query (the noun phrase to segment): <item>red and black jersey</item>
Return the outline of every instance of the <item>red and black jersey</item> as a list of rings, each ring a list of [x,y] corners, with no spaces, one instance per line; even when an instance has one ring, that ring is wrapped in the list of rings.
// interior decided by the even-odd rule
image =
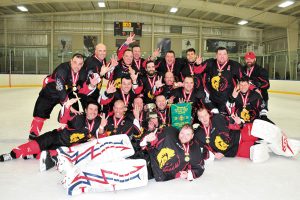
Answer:
[[[98,137],[98,130],[102,119],[98,116],[93,120],[87,120],[86,114],[78,115],[71,114],[69,109],[62,109],[60,113],[60,122],[67,125],[62,129],[57,129],[46,133],[37,138],[36,140],[42,150],[55,149],[61,146],[65,146],[69,147],[75,144],[82,143],[87,141],[93,137]]]
[[[124,77],[130,77],[129,68],[129,66],[125,65],[126,64],[122,61],[119,61],[119,63],[115,68],[113,72],[112,79],[116,81],[121,83],[121,79]],[[136,72],[136,70],[131,64],[132,70],[133,68]]]
[[[261,110],[266,109],[264,104],[262,98],[256,91],[248,90],[248,92],[244,93],[240,92],[236,98],[231,97],[229,100],[230,103],[233,103],[233,109],[232,111],[237,114],[240,118],[244,120],[245,123],[253,122],[255,119],[259,119]]]
[[[139,129],[135,124],[134,126],[133,120],[127,117],[128,116],[123,116],[122,118],[118,119],[113,116],[110,116],[108,119],[107,124],[104,128],[104,135],[107,136],[115,135],[120,134],[127,134],[130,139],[134,149],[136,150],[134,151],[140,150],[140,146],[139,145],[141,137],[141,133]]]
[[[163,110],[161,110],[157,109],[156,111],[159,121],[159,125],[163,127],[166,126],[170,126],[171,124],[171,118],[170,107],[166,106],[168,107]]]
[[[105,59],[103,60],[99,60],[95,55],[91,55],[93,56],[87,58],[84,63],[84,66],[83,66],[86,70],[87,74],[94,73],[98,73],[100,76],[101,67],[106,64],[106,60]]]
[[[214,114],[210,119],[210,125],[207,131],[202,125],[202,123],[195,131],[195,137],[204,145],[206,149],[214,153],[215,152],[219,152],[223,154],[227,157],[232,157],[236,156],[238,150],[240,137],[239,125],[233,124],[233,123],[229,118],[224,116],[220,114]]]
[[[162,89],[155,86],[155,82],[157,81],[159,77],[161,77],[163,76],[159,73],[154,74],[156,75],[150,76],[147,74],[143,75],[145,76],[140,76],[139,80],[138,81],[139,89],[140,91],[136,93],[141,93],[143,96],[143,100],[145,104],[151,103],[155,103],[155,97],[159,94],[160,94]]]
[[[188,159],[186,159],[187,156],[184,147],[181,143],[178,138],[179,131],[173,127],[166,127],[161,131],[157,133],[157,141],[152,143],[148,143],[147,147],[151,160],[151,165],[154,176],[156,181],[166,181],[180,177],[180,171],[186,171],[190,170],[194,178],[198,178],[203,174],[204,170],[204,162],[202,154],[202,147],[200,143],[193,139],[187,144],[189,147],[188,155]]]
[[[200,79],[202,79],[202,74],[205,69],[205,66],[200,64],[201,65],[198,65],[194,62],[189,62],[186,58],[183,62],[183,66],[180,72],[180,76],[179,77],[182,82],[183,82],[185,77],[190,76]],[[197,82],[199,81],[195,81],[195,87],[197,87]]]
[[[191,93],[187,94],[185,93],[184,88],[178,88],[174,90],[172,96],[174,96],[174,103],[178,103],[179,101],[179,99],[183,99],[186,103],[190,102],[192,103],[193,111],[192,111],[195,115],[196,110],[200,107],[205,107],[210,110],[212,110],[214,107],[204,91],[199,89],[193,89]]]
[[[127,108],[127,110],[132,110],[132,106],[133,102],[137,95],[131,90],[130,90],[128,94],[123,93],[121,89],[119,88],[118,88],[115,93],[109,94],[105,93],[107,92],[105,91],[103,96],[101,98],[99,102],[99,104],[106,106],[108,106],[107,109],[103,109],[106,111],[108,108],[108,111],[112,111],[113,106],[115,101],[119,100],[123,100],[124,103]]]
[[[231,60],[230,60],[225,64],[222,66],[218,66],[217,61],[216,59],[209,59],[204,62],[205,69],[203,77],[205,90],[209,92],[209,96],[211,101],[217,104],[226,104],[227,101],[238,81],[242,76],[241,66],[238,62]]]
[[[87,78],[86,76],[85,69],[82,68],[79,73],[74,73],[71,68],[70,62],[66,62],[61,64],[56,68],[52,74],[47,76],[44,80],[43,84],[43,88],[40,93],[40,96],[43,96],[47,98],[58,99],[59,99],[60,103],[62,103],[66,101],[68,96],[68,93],[72,92],[75,87],[77,93],[87,94],[90,92],[86,83]]]
[[[173,72],[174,76],[178,78],[180,78],[180,73],[184,65],[183,60],[180,58],[176,58],[174,63],[172,65],[168,65],[165,60],[164,58],[158,58],[155,62],[156,70],[162,74],[164,75],[167,71]]]
[[[243,74],[249,77],[251,85],[251,90],[259,89],[261,92],[264,101],[268,101],[268,99],[269,99],[267,90],[270,88],[269,78],[267,70],[256,64],[250,68],[247,65],[243,66],[242,71],[243,69]]]
[[[172,95],[174,91],[175,90],[173,85],[163,85],[165,86],[161,87],[160,94],[164,96],[165,96],[166,99],[169,99]]]

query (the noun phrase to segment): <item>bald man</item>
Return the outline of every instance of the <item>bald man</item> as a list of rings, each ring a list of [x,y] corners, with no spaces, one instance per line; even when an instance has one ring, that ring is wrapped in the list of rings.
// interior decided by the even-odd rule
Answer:
[[[85,69],[87,78],[88,77],[90,76],[94,73],[98,73],[102,79],[104,76],[104,78],[109,79],[109,77],[111,73],[109,73],[112,68],[106,61],[106,55],[107,55],[106,51],[106,47],[104,44],[100,43],[96,45],[94,54],[85,60],[83,68]],[[81,97],[82,106],[85,107],[86,107],[86,103],[90,98],[95,101],[97,101],[99,96],[99,86],[93,93],[93,94],[88,97]]]

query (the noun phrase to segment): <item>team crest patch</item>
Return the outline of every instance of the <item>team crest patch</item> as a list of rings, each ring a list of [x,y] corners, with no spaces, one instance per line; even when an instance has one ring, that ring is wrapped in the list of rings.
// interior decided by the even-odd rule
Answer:
[[[70,143],[75,143],[84,138],[86,136],[82,133],[73,133],[70,137]]]
[[[159,164],[160,169],[162,169],[165,165],[167,162],[168,161],[175,156],[175,151],[172,149],[168,148],[164,148],[158,153],[157,158],[157,160]]]
[[[227,149],[229,145],[219,136],[218,135],[215,139],[215,145],[219,150],[223,151],[227,150]]]

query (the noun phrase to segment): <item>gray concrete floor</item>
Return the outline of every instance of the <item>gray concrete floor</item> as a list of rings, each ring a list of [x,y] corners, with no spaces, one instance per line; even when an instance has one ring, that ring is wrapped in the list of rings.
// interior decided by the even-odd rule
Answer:
[[[299,155],[294,158],[284,158],[273,154],[268,162],[257,164],[253,164],[249,159],[235,158],[227,158],[207,164],[206,169],[202,177],[192,182],[180,180],[176,180],[160,183],[150,180],[147,186],[142,188],[112,192],[100,193],[92,193],[71,197],[67,195],[66,191],[61,184],[62,176],[59,172],[53,169],[43,173],[39,173],[39,162],[36,160],[26,160],[20,159],[3,163],[0,163],[0,192],[1,199],[29,199],[33,200],[74,199],[144,199],[201,199],[220,199],[224,200],[229,199],[270,199],[274,200],[279,199],[300,199],[300,157]],[[25,142],[28,136],[28,132],[32,118],[32,112],[39,90],[38,88],[14,88],[12,89],[0,89],[0,102],[1,108],[0,117],[1,121],[0,128],[0,154],[8,152],[14,147]],[[300,96],[271,94],[269,105],[269,117],[279,126],[283,129],[290,138],[300,139]],[[46,121],[43,131],[47,131],[57,127],[56,117],[60,107],[56,107],[50,120]]]

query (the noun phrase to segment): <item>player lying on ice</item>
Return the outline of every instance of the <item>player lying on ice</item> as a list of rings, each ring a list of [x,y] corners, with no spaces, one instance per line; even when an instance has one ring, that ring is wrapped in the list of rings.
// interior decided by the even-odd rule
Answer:
[[[240,118],[234,114],[229,118],[221,115],[210,113],[206,108],[200,108],[197,113],[200,124],[195,131],[195,137],[197,137],[208,151],[211,159],[220,159],[224,157],[236,157],[234,156],[249,158],[254,162],[261,162],[266,161],[269,157],[269,152],[271,151],[278,155],[289,157],[293,157],[297,155],[300,149],[300,141],[287,138],[278,127],[268,122],[258,119],[254,120],[254,122],[243,125]]]

